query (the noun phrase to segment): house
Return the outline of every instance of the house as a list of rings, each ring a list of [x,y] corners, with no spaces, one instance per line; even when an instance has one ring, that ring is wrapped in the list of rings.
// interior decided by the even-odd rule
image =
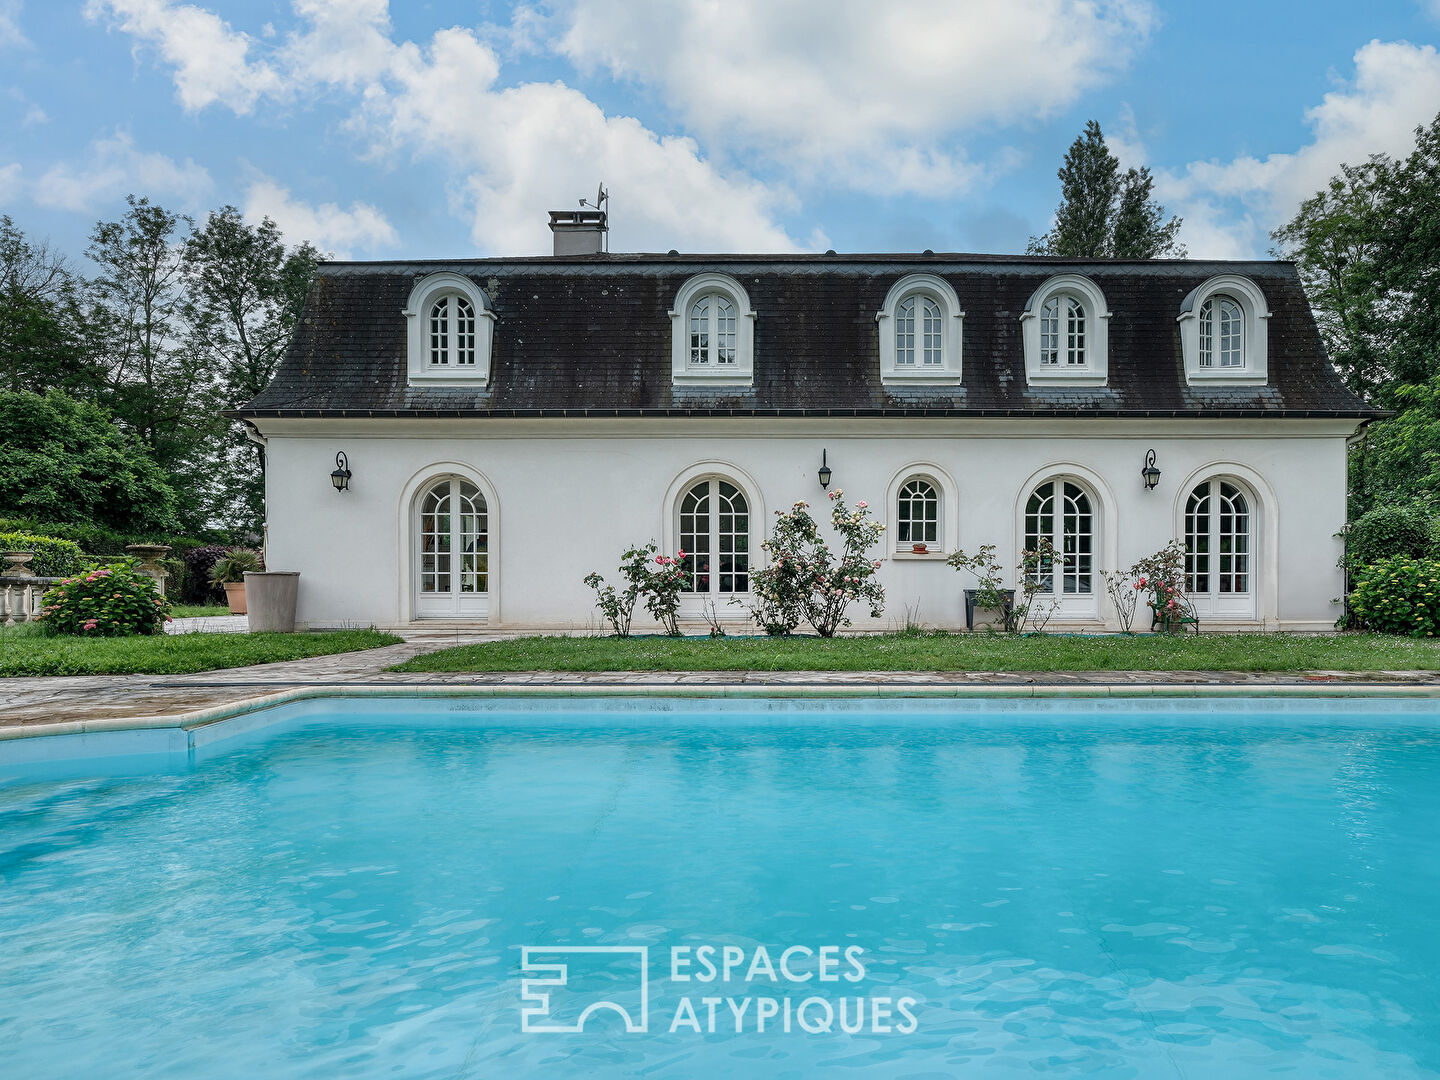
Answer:
[[[1099,630],[1116,624],[1099,571],[1127,566],[1178,536],[1187,540],[1191,595],[1206,628],[1324,631],[1335,623],[1342,586],[1338,533],[1346,518],[1346,443],[1376,412],[1345,388],[1328,361],[1293,265],[1285,262],[1111,261],[975,255],[757,255],[607,254],[601,212],[554,212],[555,256],[423,262],[331,262],[320,267],[293,340],[272,384],[236,413],[266,447],[269,567],[301,571],[299,618],[303,624],[453,625],[578,631],[599,625],[584,575],[613,572],[626,547],[647,541],[690,554],[685,616],[698,620],[707,600],[736,623],[774,513],[803,498],[824,514],[821,463],[848,497],[883,509],[885,618],[859,613],[857,629],[888,629],[908,614],[929,625],[963,627],[963,578],[943,562],[948,553],[995,543],[1006,566],[1044,535],[1065,555],[1049,584],[1059,608],[1052,627]]]

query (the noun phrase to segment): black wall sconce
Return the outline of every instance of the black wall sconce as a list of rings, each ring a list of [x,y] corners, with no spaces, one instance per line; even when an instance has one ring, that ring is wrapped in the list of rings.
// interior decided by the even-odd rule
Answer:
[[[348,467],[348,461],[343,451],[336,454],[336,468],[331,474],[332,484],[337,492],[347,491],[352,474]]]
[[[827,451],[822,448],[822,465],[818,471],[818,476],[822,489],[828,489],[832,476],[832,470],[828,467],[827,460]]]
[[[1151,448],[1147,452],[1141,472],[1146,491],[1151,491],[1157,486],[1162,472],[1156,465],[1156,452]]]

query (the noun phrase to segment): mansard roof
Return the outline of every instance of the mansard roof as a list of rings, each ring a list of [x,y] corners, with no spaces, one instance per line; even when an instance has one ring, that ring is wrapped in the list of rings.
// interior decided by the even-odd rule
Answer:
[[[823,416],[991,416],[1365,418],[1381,415],[1346,388],[1329,362],[1293,265],[1287,262],[1119,261],[973,255],[604,255],[411,262],[331,262],[320,265],[291,344],[271,385],[235,413],[245,417]],[[491,375],[485,386],[410,386],[407,381],[405,304],[417,280],[442,270],[464,275],[483,290],[495,313]],[[1027,385],[1020,318],[1037,286],[1061,272],[1084,274],[1102,289],[1110,311],[1108,384],[1103,388]],[[1268,382],[1264,385],[1187,385],[1177,318],[1188,294],[1216,274],[1240,274],[1255,282],[1268,303]],[[686,280],[705,271],[727,274],[741,282],[755,311],[753,384],[749,386],[672,386],[670,308]],[[964,381],[955,387],[882,384],[876,316],[895,281],[914,273],[938,275],[952,286],[964,312]]]

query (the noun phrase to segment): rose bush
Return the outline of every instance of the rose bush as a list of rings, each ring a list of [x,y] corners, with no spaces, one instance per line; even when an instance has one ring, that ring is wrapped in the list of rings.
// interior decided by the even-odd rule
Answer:
[[[65,580],[44,595],[41,612],[41,624],[49,633],[88,636],[123,636],[160,633],[170,617],[170,604],[158,591],[154,580],[135,571],[134,561],[129,559]]]

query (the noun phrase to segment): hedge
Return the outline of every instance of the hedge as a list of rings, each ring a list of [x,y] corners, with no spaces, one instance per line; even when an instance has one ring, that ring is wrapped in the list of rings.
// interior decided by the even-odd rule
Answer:
[[[1358,572],[1354,589],[1349,598],[1350,614],[1360,628],[1382,633],[1401,634],[1414,637],[1433,637],[1440,628],[1440,560],[1395,556],[1378,560]]]
[[[72,541],[17,531],[0,531],[0,551],[33,551],[37,555],[24,568],[41,577],[68,577],[79,573],[90,564],[80,546]]]
[[[1346,559],[1352,568],[1367,566],[1381,559],[1396,556],[1419,559],[1436,553],[1436,522],[1427,510],[1418,504],[1378,506],[1363,514],[1345,529]]]

